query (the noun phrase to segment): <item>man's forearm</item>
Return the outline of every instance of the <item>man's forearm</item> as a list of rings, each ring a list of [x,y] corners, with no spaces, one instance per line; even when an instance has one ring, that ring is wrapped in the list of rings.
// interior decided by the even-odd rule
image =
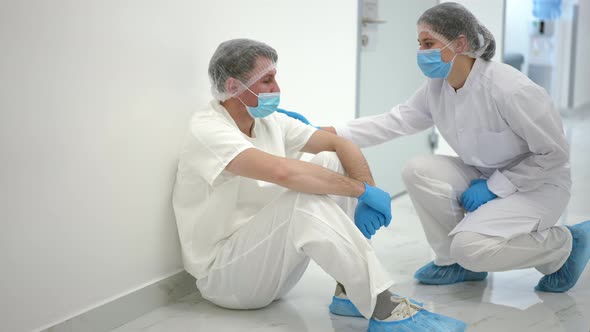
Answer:
[[[354,197],[359,197],[364,193],[365,188],[361,180],[356,179],[343,175],[321,166],[311,163],[303,161],[290,159],[283,159],[284,164],[283,168],[285,171],[284,175],[279,177],[273,182],[286,188],[296,191],[314,194],[327,194]]]
[[[226,170],[236,175],[277,184],[291,190],[313,194],[328,194],[344,196],[357,197],[361,196],[365,191],[365,187],[362,182],[340,173],[316,164],[304,161],[275,156],[254,148],[250,148],[240,153],[227,165]]]
[[[335,147],[335,151],[349,177],[366,183],[372,186],[375,185],[368,163],[358,146],[350,141],[343,139],[339,139]]]

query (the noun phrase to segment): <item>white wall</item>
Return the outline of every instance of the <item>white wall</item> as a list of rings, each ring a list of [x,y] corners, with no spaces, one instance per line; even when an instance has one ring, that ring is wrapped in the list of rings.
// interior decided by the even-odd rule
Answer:
[[[316,123],[342,123],[354,117],[357,1],[326,0],[319,2],[311,0],[272,1],[268,0],[166,1],[116,1],[30,0],[0,3],[0,152],[2,159],[0,166],[0,218],[2,225],[0,236],[0,320],[4,331],[23,331],[49,326],[172,274],[182,268],[170,197],[179,148],[191,113],[209,100],[206,66],[215,47],[223,40],[236,37],[249,37],[263,40],[276,47],[279,53],[279,75],[285,108],[301,112]]]
[[[590,103],[590,60],[588,56],[590,53],[590,38],[588,38],[588,34],[590,31],[590,0],[578,0],[579,9],[578,18],[576,61],[574,96],[574,107],[578,107]]]

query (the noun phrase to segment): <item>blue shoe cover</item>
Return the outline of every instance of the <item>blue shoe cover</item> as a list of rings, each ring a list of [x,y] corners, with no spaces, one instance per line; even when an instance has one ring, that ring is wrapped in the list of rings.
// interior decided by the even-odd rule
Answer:
[[[421,310],[413,316],[402,320],[389,322],[372,319],[369,320],[369,325],[368,332],[421,332],[463,332],[466,328],[466,324],[463,322],[450,317],[448,317],[424,310]]]
[[[334,314],[344,316],[359,317],[363,317],[356,307],[349,299],[345,298],[339,298],[334,295],[332,302],[329,306],[330,312]]]
[[[567,291],[575,285],[585,268],[590,258],[590,220],[579,224],[571,226],[567,226],[572,234],[573,240],[572,250],[569,257],[562,267],[557,271],[551,274],[543,276],[535,288],[536,291],[554,292],[558,293]]]
[[[333,295],[332,303],[328,306],[331,313],[342,316],[363,317],[363,316],[358,310],[354,304],[347,298],[340,298]],[[408,299],[413,303],[419,306],[423,306],[423,303],[417,301],[413,299]],[[391,294],[397,296],[397,294]]]
[[[435,262],[430,262],[415,272],[414,277],[424,284],[437,285],[446,285],[466,281],[480,281],[485,279],[489,273],[486,272],[473,272],[462,267],[458,264],[454,264],[447,266],[438,266],[433,263]]]

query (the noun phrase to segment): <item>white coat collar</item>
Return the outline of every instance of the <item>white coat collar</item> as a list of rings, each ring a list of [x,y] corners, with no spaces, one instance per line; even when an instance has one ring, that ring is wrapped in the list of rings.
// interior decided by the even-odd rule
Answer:
[[[473,65],[464,85],[462,88],[463,89],[469,90],[480,78],[483,74],[484,70],[487,61],[477,57]]]

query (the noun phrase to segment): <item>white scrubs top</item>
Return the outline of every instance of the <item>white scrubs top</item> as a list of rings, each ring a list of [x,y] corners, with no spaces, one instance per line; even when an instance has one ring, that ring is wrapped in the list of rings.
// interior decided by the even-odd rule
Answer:
[[[569,161],[569,147],[564,135],[562,122],[546,91],[517,70],[507,65],[477,58],[463,87],[457,91],[444,79],[430,79],[405,103],[396,106],[388,113],[353,120],[343,127],[335,128],[338,134],[351,140],[362,147],[376,145],[400,136],[416,133],[436,125],[443,137],[457,153],[464,163],[476,167],[487,179],[490,190],[500,197],[506,197],[517,191],[531,191],[546,183],[560,187],[569,192],[571,188]]]
[[[253,130],[253,137],[248,137],[241,132],[225,108],[218,101],[212,101],[207,109],[194,114],[191,121],[189,137],[181,153],[173,196],[173,202],[181,245],[185,269],[198,279],[207,275],[209,268],[223,243],[229,237],[267,204],[284,192],[286,188],[266,182],[234,175],[224,169],[240,152],[250,148],[256,148],[276,156],[294,158],[298,155],[316,129],[280,113],[276,112],[262,119],[255,119]]]

